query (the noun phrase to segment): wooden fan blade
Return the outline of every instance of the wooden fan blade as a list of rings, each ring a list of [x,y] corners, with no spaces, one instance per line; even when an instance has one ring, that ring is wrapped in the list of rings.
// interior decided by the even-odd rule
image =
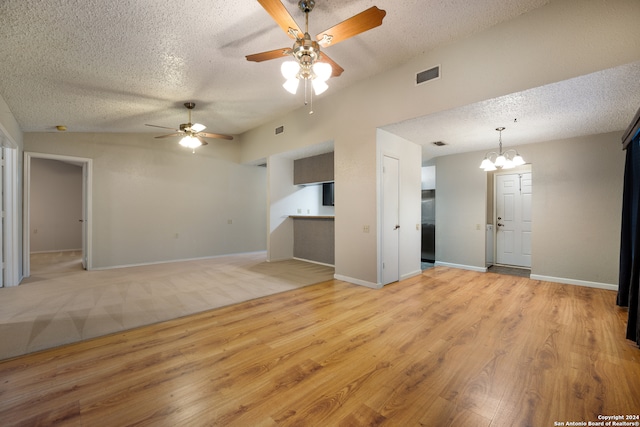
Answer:
[[[318,34],[316,38],[319,44],[324,47],[336,44],[354,36],[381,25],[382,21],[387,12],[374,6]]]
[[[147,126],[160,128],[165,129],[173,130],[177,131],[180,129],[176,129],[174,128],[161,126],[148,124],[144,124]]]
[[[259,62],[274,59],[280,58],[288,55],[292,52],[290,48],[282,48],[280,49],[249,55],[247,55],[246,58],[248,61]]]
[[[344,69],[329,57],[327,56],[325,52],[322,52],[321,56],[319,60],[321,62],[325,62],[330,64],[332,68],[332,77],[338,77],[343,73]]]
[[[197,139],[201,142],[202,146],[208,145],[208,142],[204,140],[204,139],[199,136],[196,136]]]
[[[233,137],[229,135],[219,134],[212,133],[208,133],[200,132],[202,133],[198,133],[197,137],[217,138],[229,140],[233,140]]]
[[[293,18],[280,0],[257,0],[262,6],[271,16],[281,28],[289,37],[295,40],[297,38],[288,30],[291,29],[297,31],[298,37],[302,37],[303,33]]]
[[[182,136],[185,134],[181,132],[178,133],[168,134],[167,135],[157,136],[154,138],[164,138],[171,137]]]

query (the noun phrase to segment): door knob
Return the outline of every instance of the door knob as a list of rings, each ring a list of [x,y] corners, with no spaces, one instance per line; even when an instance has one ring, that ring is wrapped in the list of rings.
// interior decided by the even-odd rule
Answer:
[[[501,223],[498,223],[497,226],[500,227],[505,225]]]
[[[394,229],[395,230],[399,229],[400,227],[400,225],[396,225]]]

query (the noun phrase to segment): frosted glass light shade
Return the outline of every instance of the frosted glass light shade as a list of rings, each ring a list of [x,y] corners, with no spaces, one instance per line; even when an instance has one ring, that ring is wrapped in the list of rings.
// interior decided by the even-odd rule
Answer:
[[[328,89],[328,85],[322,80],[316,78],[316,79],[312,80],[312,85],[314,90],[314,94],[319,95]]]
[[[484,171],[493,171],[497,170],[496,166],[491,162],[490,161],[488,165],[484,167]]]
[[[281,68],[281,72],[284,78],[288,80],[289,80],[296,77],[300,69],[298,62],[294,61],[286,61],[282,63]]]
[[[299,80],[295,77],[288,79],[283,85],[283,86],[286,90],[292,94],[296,94],[299,84]]]
[[[331,76],[332,72],[332,68],[330,64],[325,62],[315,62],[313,65],[313,71],[316,76],[316,78],[324,82],[328,80]]]
[[[513,164],[517,166],[524,165],[525,163],[524,159],[518,154],[516,154],[516,155],[513,159]]]
[[[493,162],[488,158],[485,157],[483,161],[481,163],[480,168],[486,170],[487,167],[493,166]]]
[[[194,149],[202,145],[201,141],[198,138],[188,135],[181,139],[180,144],[181,146],[189,148]]]
[[[497,167],[501,167],[505,165],[506,159],[504,155],[500,155],[496,158],[495,162],[495,166]]]

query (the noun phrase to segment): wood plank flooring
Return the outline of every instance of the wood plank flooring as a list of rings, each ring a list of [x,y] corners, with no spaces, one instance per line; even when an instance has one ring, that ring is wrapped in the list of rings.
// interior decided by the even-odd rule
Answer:
[[[615,305],[615,292],[498,275],[435,267],[414,278],[374,290],[334,280],[166,322],[0,362],[0,425],[24,425],[115,426],[136,425],[169,426],[528,426],[551,426],[573,421],[598,421],[598,415],[635,415],[640,413],[640,349],[624,338],[626,313]]]

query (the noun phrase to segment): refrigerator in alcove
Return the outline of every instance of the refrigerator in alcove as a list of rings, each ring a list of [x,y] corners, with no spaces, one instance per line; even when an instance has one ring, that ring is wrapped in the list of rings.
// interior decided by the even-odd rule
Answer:
[[[435,261],[435,189],[431,189],[429,190],[422,190],[421,215],[422,230],[421,249],[421,261],[434,263]]]

